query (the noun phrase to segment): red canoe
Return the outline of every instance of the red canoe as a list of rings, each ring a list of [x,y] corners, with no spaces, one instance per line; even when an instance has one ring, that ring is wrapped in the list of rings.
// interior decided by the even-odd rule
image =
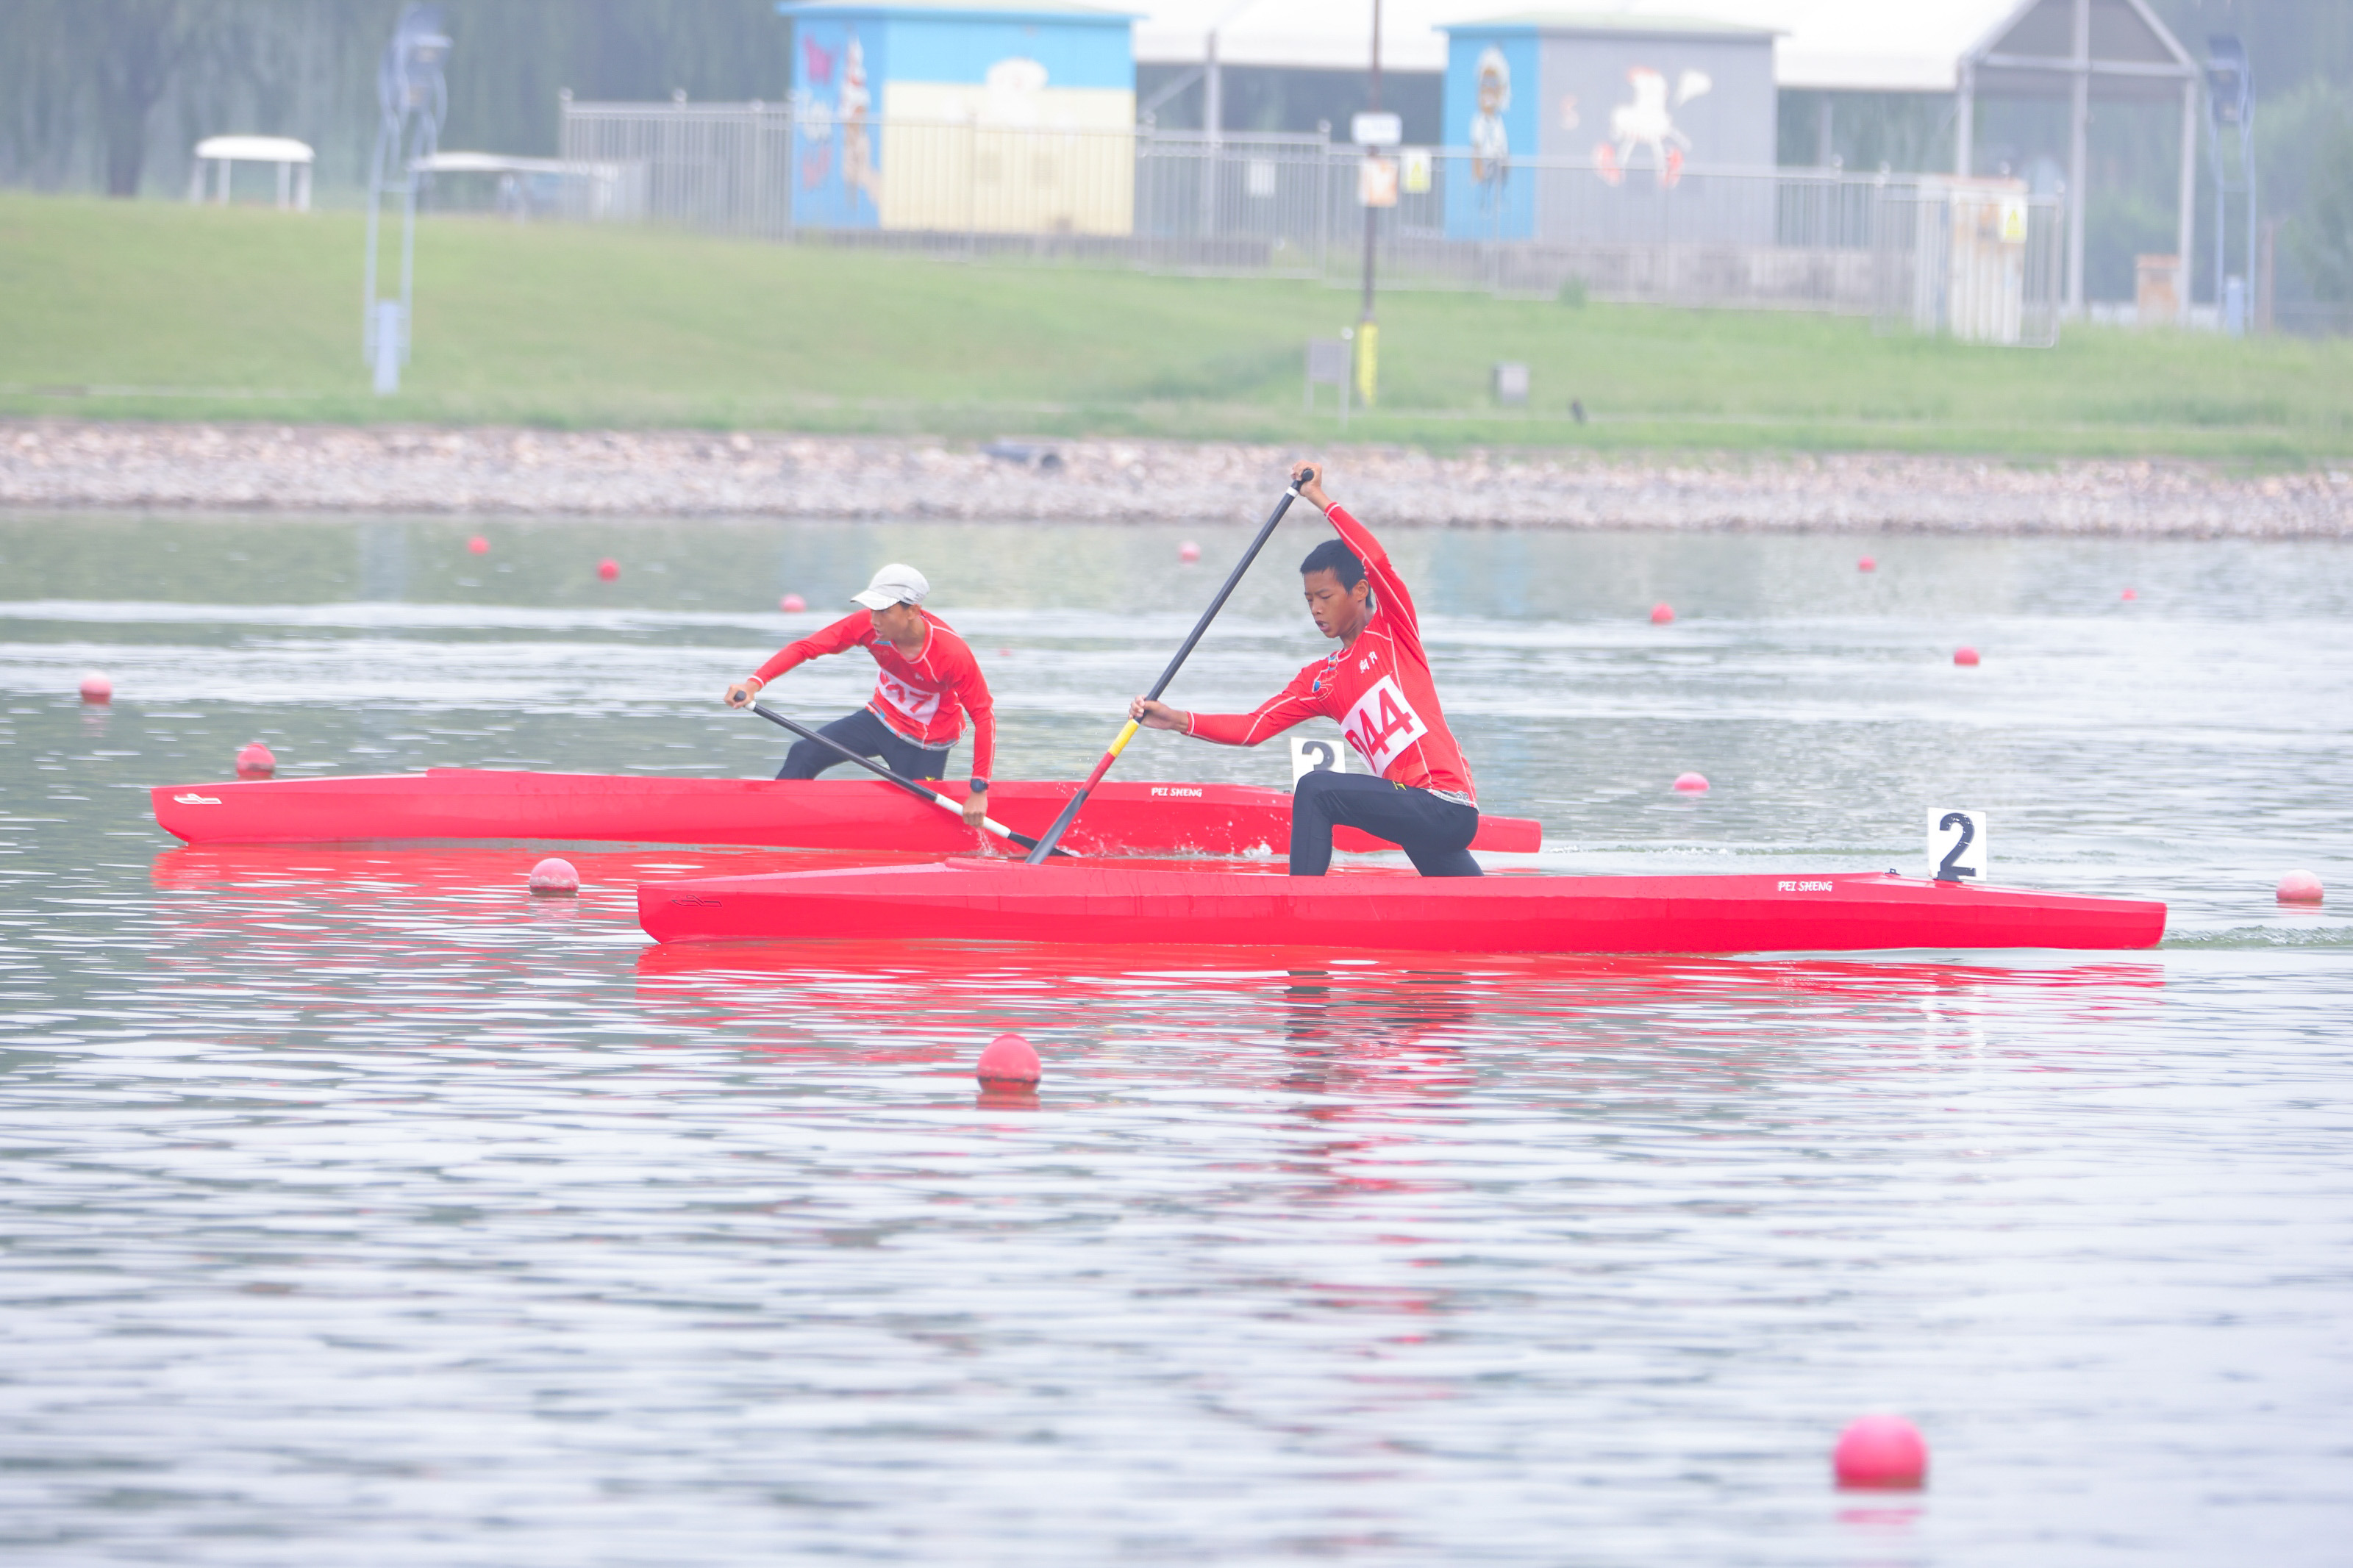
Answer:
[[[904,937],[913,931],[961,939],[1076,943],[1211,943],[1436,952],[1722,953],[1778,951],[2055,948],[2112,950],[2152,947],[2165,931],[2162,903],[1963,886],[1882,874],[1592,877],[1508,876],[1440,880],[1377,871],[1300,879],[1255,868],[1170,868],[1069,863],[1035,868],[1000,861],[957,859],[926,865],[648,881],[638,886],[639,923],[657,942]]]
[[[979,848],[979,836],[951,816],[879,780],[764,781],[434,768],[421,775],[385,775],[164,786],[152,790],[157,824],[191,845],[480,839],[733,845],[955,854]],[[1229,784],[1110,783],[1097,786],[1064,842],[1077,855],[1279,855],[1288,850],[1290,794],[1271,788]],[[1033,837],[1045,831],[1076,787],[1074,784],[1005,782],[990,791],[990,816]],[[1474,849],[1531,853],[1540,847],[1541,825],[1530,819],[1483,816]],[[1392,847],[1344,826],[1335,834],[1338,848],[1361,852]],[[965,785],[956,782],[942,791],[961,802]]]

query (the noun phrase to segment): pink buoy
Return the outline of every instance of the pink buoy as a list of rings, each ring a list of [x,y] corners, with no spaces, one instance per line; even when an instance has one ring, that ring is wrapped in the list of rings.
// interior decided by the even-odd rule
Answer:
[[[985,1085],[1035,1085],[1041,1078],[1041,1065],[1036,1051],[1022,1036],[1009,1033],[997,1037],[982,1053],[976,1066],[976,1078]]]
[[[779,609],[786,613],[799,613],[805,611],[807,607],[805,599],[797,594],[789,593],[782,596],[779,602]]]
[[[1187,540],[1181,544],[1178,552],[1181,562],[1189,563],[1199,561],[1201,553],[1200,548],[1197,542]]]
[[[1693,794],[1707,792],[1711,787],[1709,781],[1701,773],[1694,772],[1687,772],[1678,774],[1672,786],[1675,791]]]
[[[102,705],[110,703],[113,690],[111,679],[104,672],[88,671],[81,677],[79,687],[79,695],[84,703]]]
[[[1670,605],[1662,602],[1653,605],[1650,613],[1650,619],[1652,625],[1670,625],[1675,618],[1675,613]]]
[[[2137,590],[2127,587],[2121,592],[2121,600],[2126,602],[2136,601],[2137,597]]]
[[[1858,560],[1857,566],[1858,571],[1863,573],[1875,573],[1876,563],[1874,557],[1867,554],[1862,556]]]
[[[618,563],[611,558],[604,558],[597,563],[596,574],[601,581],[609,582],[617,580],[620,573]]]
[[[2316,873],[2306,870],[2292,870],[2282,876],[2276,887],[2276,900],[2283,903],[2304,903],[2317,904],[2323,902],[2325,891],[2322,880]]]
[[[274,775],[275,763],[274,755],[264,743],[256,741],[240,749],[235,758],[236,772],[240,778],[254,779],[266,779]]]
[[[1908,1420],[1894,1415],[1873,1415],[1855,1419],[1841,1435],[1833,1453],[1833,1468],[1841,1487],[1893,1489],[1916,1489],[1925,1484],[1928,1463],[1928,1449],[1920,1433]]]
[[[529,875],[529,889],[535,896],[568,896],[576,894],[580,887],[579,874],[568,860],[550,856],[534,865]]]
[[[1965,646],[1957,649],[1953,656],[1953,663],[1957,666],[1973,667],[1979,665],[1981,658],[1976,648]]]
[[[476,555],[488,554],[491,546],[486,537],[477,534],[469,539],[467,546],[470,552]]]

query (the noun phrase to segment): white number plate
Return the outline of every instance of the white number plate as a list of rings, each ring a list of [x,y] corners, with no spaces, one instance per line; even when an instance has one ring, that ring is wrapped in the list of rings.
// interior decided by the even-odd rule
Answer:
[[[1952,808],[1931,808],[1926,816],[1929,875],[1938,880],[1983,882],[1989,869],[1989,817],[1983,811]]]
[[[1294,736],[1290,742],[1293,769],[1293,781],[1294,784],[1308,773],[1317,771],[1345,772],[1345,752],[1340,745],[1328,739]]]

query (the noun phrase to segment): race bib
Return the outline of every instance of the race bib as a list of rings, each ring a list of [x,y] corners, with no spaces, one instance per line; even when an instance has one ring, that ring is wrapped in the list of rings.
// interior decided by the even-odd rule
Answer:
[[[938,692],[913,688],[886,674],[878,679],[877,697],[918,725],[928,725],[937,711],[942,699]]]
[[[1392,677],[1384,677],[1368,689],[1348,712],[1343,722],[1344,735],[1377,773],[1384,773],[1398,752],[1430,732]]]

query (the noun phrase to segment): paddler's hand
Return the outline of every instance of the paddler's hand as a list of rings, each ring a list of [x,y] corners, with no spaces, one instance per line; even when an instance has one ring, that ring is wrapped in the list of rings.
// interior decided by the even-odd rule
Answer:
[[[1184,731],[1188,729],[1187,715],[1159,700],[1140,697],[1132,701],[1128,717],[1145,727],[1157,730]]]
[[[764,685],[755,676],[728,686],[724,700],[727,706],[739,709],[750,707]]]
[[[1317,507],[1319,510],[1328,511],[1332,503],[1319,482],[1324,476],[1324,466],[1319,460],[1294,463],[1291,475],[1292,483],[1302,499]]]
[[[965,825],[976,831],[980,829],[984,818],[987,813],[987,794],[985,790],[970,793],[963,805],[962,813]]]

